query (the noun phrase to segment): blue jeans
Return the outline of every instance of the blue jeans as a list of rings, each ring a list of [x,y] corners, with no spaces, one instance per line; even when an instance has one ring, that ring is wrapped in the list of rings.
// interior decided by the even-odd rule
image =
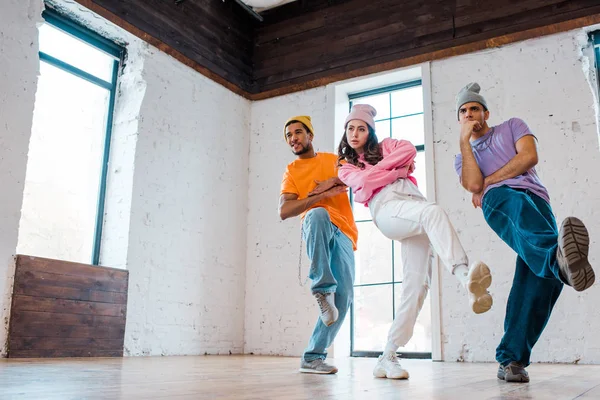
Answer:
[[[504,335],[496,351],[496,359],[501,365],[506,365],[512,361],[517,361],[526,366],[530,363],[531,350],[541,335],[550,317],[553,308],[563,288],[556,256],[558,241],[558,228],[550,205],[544,200],[530,191],[501,186],[490,190],[483,198],[482,209],[487,223],[509,247],[517,253],[516,268],[512,287],[508,299],[504,327]]]
[[[328,212],[323,208],[314,208],[305,215],[302,227],[302,236],[306,244],[308,256],[311,261],[309,277],[312,281],[311,288],[312,293],[335,293],[335,304],[339,312],[338,320],[328,328],[319,317],[307,347],[302,357],[309,362],[318,358],[325,359],[327,354],[326,350],[332,343],[342,324],[353,299],[353,288],[355,271],[354,254],[352,241],[336,226],[332,224]]]

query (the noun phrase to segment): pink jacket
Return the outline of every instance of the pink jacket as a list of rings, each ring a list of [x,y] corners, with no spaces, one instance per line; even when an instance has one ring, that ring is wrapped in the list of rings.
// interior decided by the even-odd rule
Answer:
[[[417,185],[416,179],[411,175],[412,171],[409,170],[416,156],[417,151],[414,145],[410,141],[387,138],[380,143],[380,147],[382,151],[383,158],[380,162],[373,166],[364,161],[363,154],[359,158],[365,165],[364,170],[358,167],[348,163],[343,164],[338,171],[338,176],[341,181],[352,189],[355,201],[367,205],[374,195],[386,186],[401,178],[407,178]]]

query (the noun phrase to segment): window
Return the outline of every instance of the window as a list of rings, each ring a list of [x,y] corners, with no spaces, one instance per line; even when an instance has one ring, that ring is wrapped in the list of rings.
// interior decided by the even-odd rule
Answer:
[[[21,253],[76,262],[98,264],[104,212],[104,203],[113,115],[119,66],[123,48],[47,9],[43,15],[45,22],[39,29],[40,72],[36,96],[17,251]]]
[[[356,254],[356,267],[355,300],[351,310],[351,356],[371,356],[382,352],[402,292],[402,264],[400,254],[400,243],[391,240],[382,235],[372,222],[368,208],[361,204],[352,202],[355,218],[359,232],[359,242]],[[380,89],[349,95],[350,107],[354,104],[370,104],[378,111],[375,119],[377,135],[380,141],[387,137],[409,140],[416,146],[417,150],[415,177],[422,193],[427,197],[426,188],[425,147],[423,100],[423,93],[421,80],[409,82]],[[413,338],[405,347],[399,350],[406,357],[431,358],[431,315],[429,298],[425,303],[416,323]]]

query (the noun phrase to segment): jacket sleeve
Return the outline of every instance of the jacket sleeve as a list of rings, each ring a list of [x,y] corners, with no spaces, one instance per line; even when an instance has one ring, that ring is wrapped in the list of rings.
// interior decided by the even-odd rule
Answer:
[[[338,169],[338,178],[346,185],[352,189],[355,202],[364,203],[368,202],[375,192],[375,191],[400,178],[406,178],[408,171],[408,167],[389,170],[390,171],[376,167],[380,164],[368,169],[362,169],[347,162]]]
[[[386,138],[380,144],[384,157],[376,166],[382,169],[390,170],[410,166],[416,157],[417,152],[415,147],[411,142],[404,140],[398,140],[390,138]]]

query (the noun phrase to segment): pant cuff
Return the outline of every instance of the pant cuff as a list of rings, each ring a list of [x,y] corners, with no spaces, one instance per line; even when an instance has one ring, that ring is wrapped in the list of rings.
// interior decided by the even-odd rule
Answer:
[[[400,346],[395,345],[395,344],[390,342],[390,343],[387,344],[384,350],[384,353],[395,353]]]
[[[316,360],[319,359],[325,360],[326,358],[326,356],[320,355],[309,355],[307,356],[306,354],[302,356],[302,359],[306,362],[311,362]]]
[[[318,293],[323,294],[335,293],[337,288],[335,286],[334,288],[322,289],[312,289],[312,293],[313,295]]]

